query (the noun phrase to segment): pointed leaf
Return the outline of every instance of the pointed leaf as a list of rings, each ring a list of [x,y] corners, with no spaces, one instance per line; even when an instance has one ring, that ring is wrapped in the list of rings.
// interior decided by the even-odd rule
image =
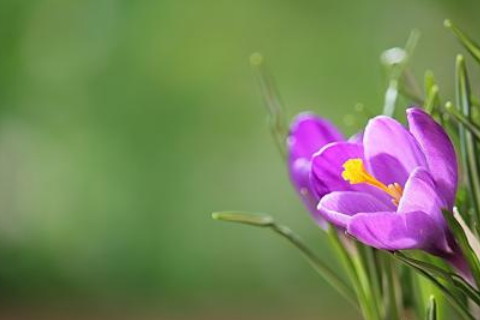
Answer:
[[[480,141],[480,127],[478,126],[470,120],[465,117],[462,113],[455,108],[451,102],[447,102],[445,105],[445,110],[458,122],[465,126],[465,129],[469,131],[476,139]]]
[[[477,225],[480,221],[480,171],[477,157],[479,153],[472,133],[466,129],[465,125],[459,125],[459,132],[462,158],[466,176],[468,181],[468,185],[469,197],[473,205],[473,208],[476,214],[475,218]],[[465,118],[471,120],[471,103],[470,99],[471,95],[470,87],[464,57],[458,54],[456,62],[456,103],[459,110]]]
[[[466,235],[463,229],[459,223],[451,212],[447,210],[443,210],[443,214],[453,235],[463,254],[470,268],[473,277],[477,286],[480,284],[480,264],[479,259],[473,250],[469,243]]]
[[[437,311],[436,300],[434,296],[432,295],[429,300],[429,304],[427,308],[426,319],[427,320],[437,320]]]
[[[270,226],[274,223],[273,217],[263,214],[255,214],[240,212],[216,212],[212,214],[212,218],[216,220],[220,220],[224,221],[240,223],[263,227]]]
[[[444,21],[444,26],[452,31],[457,38],[460,42],[470,53],[479,63],[480,61],[480,46],[477,44],[469,37],[464,33],[449,20],[448,19]]]

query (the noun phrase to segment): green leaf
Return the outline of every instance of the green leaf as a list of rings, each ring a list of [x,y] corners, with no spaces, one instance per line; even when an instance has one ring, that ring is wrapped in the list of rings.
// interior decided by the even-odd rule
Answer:
[[[356,307],[358,307],[355,297],[355,295],[351,288],[329,267],[308,247],[304,243],[299,236],[294,233],[291,229],[285,226],[277,224],[271,216],[263,214],[255,214],[240,212],[218,212],[211,215],[213,219],[250,225],[269,228],[287,240],[296,248],[297,248],[311,265],[315,271],[319,274],[336,289],[351,303]]]
[[[355,246],[356,240],[345,238],[340,239],[342,236],[336,228],[330,225],[327,231],[331,243],[335,251],[340,257],[340,259],[343,264],[356,293],[364,319],[380,319],[379,306],[377,305],[381,303],[381,301],[373,297],[369,279],[365,267],[365,261],[361,259]],[[347,246],[344,242],[348,242]]]
[[[431,71],[427,71],[425,74],[424,87],[425,85],[425,96],[426,98],[424,104],[424,108],[429,114],[433,115],[440,106],[439,89],[435,77]]]
[[[452,233],[462,252],[464,257],[469,265],[471,272],[477,286],[480,284],[480,264],[479,259],[476,254],[471,247],[467,237],[462,227],[453,214],[453,213],[447,210],[442,210],[443,214]]]
[[[419,266],[419,265],[413,262],[411,258],[405,259],[405,255],[398,253],[400,252],[396,252],[392,255],[408,266],[409,266],[426,278],[440,290],[443,294],[447,300],[463,319],[472,320],[476,319],[470,314],[466,305],[463,300],[448,287],[443,284],[427,271]]]
[[[428,307],[427,308],[426,316],[426,320],[437,320],[437,311],[436,300],[434,296],[432,295],[430,298]]]
[[[445,109],[456,121],[465,126],[465,129],[469,131],[476,139],[480,141],[480,127],[478,126],[469,119],[464,116],[458,109],[459,108],[455,108],[451,102],[447,102],[445,105]]]
[[[263,227],[271,226],[274,222],[273,217],[265,214],[255,214],[239,212],[216,212],[212,214],[212,218],[216,220],[220,220],[224,221],[241,223],[246,224]]]
[[[480,243],[478,239],[477,239],[472,231],[469,227],[464,220],[457,207],[453,207],[453,215],[456,220],[463,230],[467,239],[468,243],[478,259],[480,260]]]
[[[477,44],[469,37],[457,27],[449,20],[448,19],[444,21],[444,26],[452,31],[457,38],[460,42],[469,52],[479,63],[480,61],[480,46]]]
[[[473,208],[476,214],[475,219],[477,226],[480,221],[480,171],[477,157],[479,153],[477,147],[474,137],[470,131],[466,129],[465,125],[461,124],[459,127],[459,133],[462,159],[465,170],[465,175],[468,181],[468,185],[469,197],[473,205]],[[458,54],[456,61],[456,103],[460,113],[467,119],[471,121],[471,93],[464,57]]]
[[[464,293],[478,305],[480,305],[480,292],[468,283],[461,277],[455,274],[452,274],[452,279],[456,287],[460,288],[460,290]]]

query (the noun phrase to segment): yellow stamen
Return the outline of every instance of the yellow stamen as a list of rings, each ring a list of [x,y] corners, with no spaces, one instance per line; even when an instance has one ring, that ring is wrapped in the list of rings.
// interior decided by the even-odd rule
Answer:
[[[363,163],[362,159],[357,158],[347,160],[343,165],[344,170],[342,174],[343,179],[350,182],[350,184],[358,184],[363,183],[371,185],[376,187],[380,189],[390,195],[393,199],[393,203],[397,206],[403,193],[403,188],[397,183],[391,184],[387,186],[371,175],[366,169]]]

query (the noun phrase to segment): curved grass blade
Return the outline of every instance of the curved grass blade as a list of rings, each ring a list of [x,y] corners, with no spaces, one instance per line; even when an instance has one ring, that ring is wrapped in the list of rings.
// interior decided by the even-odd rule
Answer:
[[[212,219],[238,223],[261,227],[269,228],[290,242],[293,246],[297,248],[311,265],[314,269],[319,274],[336,289],[351,303],[356,307],[358,307],[354,294],[351,288],[329,267],[309,248],[306,246],[299,236],[294,233],[291,229],[285,226],[277,224],[271,216],[239,212],[217,212],[212,214]]]

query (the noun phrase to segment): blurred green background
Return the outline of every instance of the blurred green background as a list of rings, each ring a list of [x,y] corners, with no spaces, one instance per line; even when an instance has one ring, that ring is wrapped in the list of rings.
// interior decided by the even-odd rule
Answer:
[[[339,1],[245,0],[241,1],[149,0],[136,1],[108,0],[0,0],[0,318],[35,319],[108,317],[136,319],[352,319],[356,313],[323,280],[319,278],[287,243],[266,231],[211,221],[210,212],[231,209],[270,213],[299,232],[334,267],[325,237],[308,216],[291,188],[283,164],[269,136],[262,101],[247,60],[255,50],[264,53],[291,116],[302,110],[314,110],[352,134],[367,120],[352,111],[358,101],[375,113],[381,110],[385,81],[379,59],[382,50],[404,44],[412,27],[423,33],[412,66],[420,81],[426,67],[434,70],[444,91],[450,91],[454,57],[461,49],[441,23],[447,16],[479,40],[479,1],[384,1]]]

